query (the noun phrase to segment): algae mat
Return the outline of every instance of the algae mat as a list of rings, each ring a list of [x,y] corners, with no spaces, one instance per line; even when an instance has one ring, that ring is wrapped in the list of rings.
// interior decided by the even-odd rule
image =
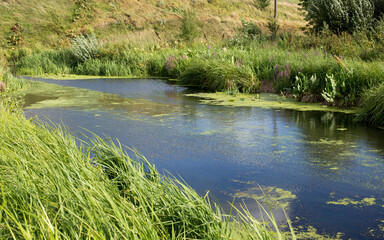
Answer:
[[[151,101],[147,99],[123,97],[119,95],[100,92],[87,89],[72,87],[65,87],[54,84],[40,82],[36,82],[35,86],[22,93],[24,96],[24,108],[27,109],[54,108],[78,108],[84,110],[92,110],[101,108],[107,110],[124,112],[137,113],[154,117],[163,116],[168,115],[173,112],[177,112],[176,106]]]
[[[254,107],[267,108],[284,109],[288,109],[300,111],[322,111],[351,113],[356,113],[358,109],[342,109],[335,107],[331,107],[326,105],[322,105],[318,103],[303,103],[295,101],[294,99],[286,98],[284,96],[280,96],[276,94],[265,93],[255,94],[241,94],[231,95],[224,92],[219,92],[215,93],[206,93],[186,94],[186,96],[192,97],[196,97],[201,98],[200,102],[202,103],[209,104],[227,106]]]

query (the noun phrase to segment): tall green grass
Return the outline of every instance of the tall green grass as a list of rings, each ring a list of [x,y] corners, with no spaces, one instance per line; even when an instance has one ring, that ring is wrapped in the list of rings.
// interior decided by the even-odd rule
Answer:
[[[16,91],[20,90],[27,87],[31,85],[33,83],[23,80],[25,79],[15,77],[10,73],[9,72],[5,72],[2,77],[2,80],[0,77],[0,81],[4,82],[6,86],[4,94],[12,93]]]
[[[298,49],[289,45],[289,40],[280,39],[276,44],[262,40],[256,40],[240,46],[228,44],[224,45],[198,44],[186,46],[180,44],[170,47],[150,46],[139,48],[126,44],[114,44],[101,47],[97,56],[84,62],[77,62],[69,50],[37,52],[22,58],[17,63],[14,71],[19,74],[33,75],[54,74],[70,74],[116,76],[130,76],[141,77],[152,76],[178,78],[186,85],[194,85],[209,91],[232,91],[238,89],[244,92],[252,92],[258,89],[259,81],[271,82],[277,92],[293,93],[298,88],[296,78],[309,79],[316,75],[317,83],[311,87],[311,92],[299,95],[303,97],[307,94],[316,95],[316,99],[322,99],[327,102],[322,93],[329,91],[329,75],[336,81],[335,99],[327,104],[345,107],[356,106],[365,90],[384,81],[384,66],[381,61],[367,62],[357,58],[348,58],[338,57],[322,48],[306,49]],[[285,46],[281,42],[288,42]]]
[[[242,63],[234,64],[234,63],[215,61],[202,61],[193,63],[180,75],[181,84],[195,86],[212,91],[226,91],[234,93],[241,91],[242,92],[254,92],[259,89],[260,82],[256,79],[252,70],[249,66],[242,65]]]
[[[378,86],[370,89],[363,95],[362,106],[362,107],[356,117],[356,120],[365,122],[373,126],[384,127],[384,83],[383,83]]]
[[[1,101],[0,108],[0,238],[5,239],[240,239],[284,239],[274,220],[271,229],[266,222],[259,222],[246,211],[237,219],[223,214],[219,206],[213,205],[207,196],[201,197],[192,189],[184,183],[172,177],[160,175],[152,164],[139,154],[132,158],[127,155],[120,145],[93,136],[88,143],[82,142],[81,144],[64,129],[35,124],[30,120],[24,119],[20,111],[10,111],[11,105]]]

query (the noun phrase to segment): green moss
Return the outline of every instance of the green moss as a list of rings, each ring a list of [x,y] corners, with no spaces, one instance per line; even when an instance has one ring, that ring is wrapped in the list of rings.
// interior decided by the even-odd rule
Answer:
[[[325,105],[321,105],[317,103],[304,103],[298,102],[293,99],[288,99],[282,100],[278,95],[274,94],[265,93],[253,94],[242,94],[230,95],[221,91],[216,93],[208,93],[186,94],[186,96],[195,97],[201,98],[201,102],[207,104],[219,105],[241,107],[258,107],[262,108],[283,109],[289,109],[301,111],[328,111],[335,112],[354,113],[357,111],[354,109],[342,109],[334,107],[330,107]]]

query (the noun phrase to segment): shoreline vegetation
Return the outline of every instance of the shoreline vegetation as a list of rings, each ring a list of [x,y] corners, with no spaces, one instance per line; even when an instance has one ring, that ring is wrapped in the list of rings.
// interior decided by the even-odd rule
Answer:
[[[232,96],[242,93],[255,93],[266,92],[279,93],[282,97],[292,98],[303,103],[316,103],[348,110],[352,108],[361,107],[357,114],[356,120],[368,123],[373,126],[383,127],[383,120],[371,120],[367,117],[382,118],[383,112],[379,97],[376,102],[369,101],[376,106],[367,107],[367,93],[371,89],[382,89],[384,82],[384,65],[382,61],[365,61],[355,58],[339,57],[316,48],[304,50],[282,47],[281,39],[277,42],[265,40],[253,41],[242,47],[216,44],[193,44],[186,46],[175,46],[162,49],[154,47],[142,48],[133,47],[128,44],[122,44],[107,45],[100,47],[95,55],[84,61],[74,55],[71,49],[39,51],[32,52],[18,59],[14,64],[12,70],[16,74],[34,76],[46,76],[53,75],[67,77],[80,75],[82,79],[87,76],[114,77],[144,77],[151,76],[172,79],[178,84],[195,87],[207,92],[224,92]],[[376,107],[380,108],[369,115],[366,111],[372,111]],[[24,55],[20,49],[19,54]],[[87,43],[82,47],[87,48]]]

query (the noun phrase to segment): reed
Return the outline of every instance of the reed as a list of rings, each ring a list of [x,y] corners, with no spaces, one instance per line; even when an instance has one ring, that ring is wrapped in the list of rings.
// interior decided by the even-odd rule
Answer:
[[[260,84],[258,80],[256,80],[251,68],[239,62],[235,63],[216,61],[202,61],[193,63],[180,75],[181,84],[196,86],[211,91],[224,91],[236,93],[237,92],[254,92],[258,89]]]
[[[384,100],[383,102],[384,96],[384,83],[381,83],[379,86],[371,88],[372,89],[367,90],[363,96],[362,106],[360,110],[355,119],[355,120],[365,122],[370,125],[380,127],[384,127]]]

